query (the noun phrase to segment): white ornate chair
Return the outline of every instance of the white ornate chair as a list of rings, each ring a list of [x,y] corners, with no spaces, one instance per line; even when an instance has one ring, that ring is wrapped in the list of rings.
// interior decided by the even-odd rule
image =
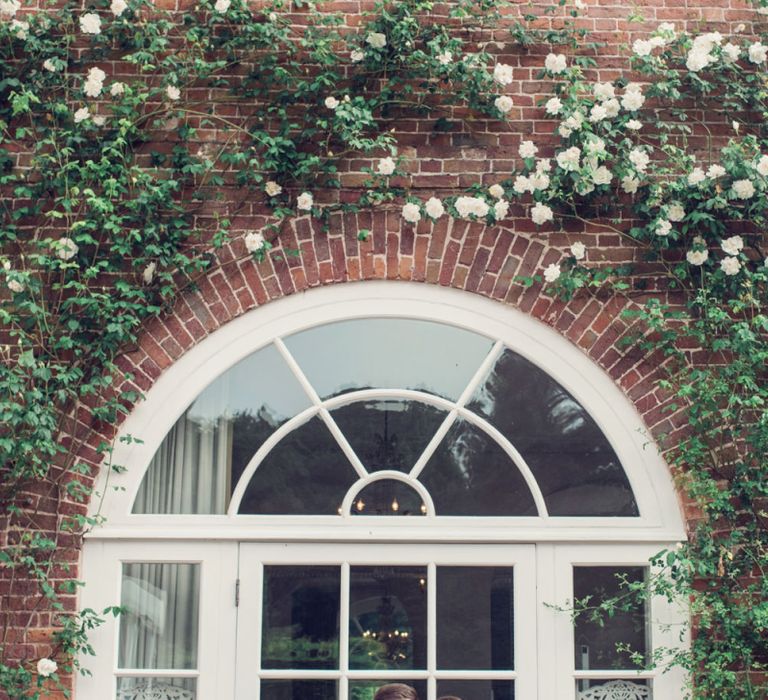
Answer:
[[[577,700],[650,700],[651,696],[651,692],[648,686],[639,684],[624,680],[614,680],[592,688],[582,691],[577,694]]]
[[[117,700],[196,700],[196,692],[179,687],[163,683],[157,683],[144,681],[138,683],[132,687],[127,689],[118,690],[117,695]]]

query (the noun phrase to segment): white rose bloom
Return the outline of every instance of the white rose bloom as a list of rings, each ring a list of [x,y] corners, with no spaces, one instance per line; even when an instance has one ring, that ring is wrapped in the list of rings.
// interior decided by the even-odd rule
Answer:
[[[88,119],[90,115],[88,107],[83,107],[79,109],[74,113],[74,123],[80,123]]]
[[[537,226],[553,220],[553,212],[550,207],[538,201],[531,210],[531,219]]]
[[[509,210],[510,205],[508,201],[504,200],[497,201],[494,206],[494,218],[497,220],[503,220],[508,216]]]
[[[558,74],[564,72],[567,67],[566,57],[562,54],[549,53],[545,60],[545,66],[546,70],[554,74]]]
[[[553,283],[559,278],[561,274],[561,270],[559,264],[550,264],[544,271],[544,278],[547,283]]]
[[[657,29],[656,32],[662,35],[668,40],[674,39],[676,35],[676,30],[674,24],[669,22],[665,22],[660,24]]]
[[[672,202],[667,205],[666,210],[666,214],[669,221],[675,222],[679,222],[683,220],[685,216],[685,211],[683,207],[680,202]]]
[[[448,65],[452,62],[453,58],[451,52],[445,50],[437,56],[437,61],[442,65]]]
[[[580,242],[574,242],[570,247],[570,251],[574,258],[578,260],[584,259],[586,254],[586,247],[584,243]]]
[[[565,126],[573,130],[578,130],[582,127],[584,119],[583,115],[579,112],[575,112],[564,121]]]
[[[14,17],[20,8],[21,6],[19,0],[0,0],[0,17],[7,19]]]
[[[25,289],[24,283],[19,280],[13,279],[8,279],[7,282],[7,286],[10,291],[17,294],[22,293]]]
[[[435,197],[431,197],[425,204],[425,211],[428,216],[433,219],[437,219],[444,215],[445,209],[441,200]]]
[[[95,13],[87,13],[80,16],[79,21],[80,28],[83,33],[96,35],[101,33],[101,20],[99,15]]]
[[[606,111],[607,118],[613,118],[619,115],[620,110],[620,106],[619,102],[616,98],[612,98],[603,102],[603,106]]]
[[[740,57],[741,51],[740,47],[730,42],[723,46],[722,51],[723,57],[726,62],[733,62],[737,61]]]
[[[530,140],[527,140],[520,143],[518,151],[520,156],[525,159],[534,157],[538,151],[538,147]]]
[[[357,63],[362,61],[366,57],[363,51],[359,49],[354,49],[350,54],[350,59],[353,63]]]
[[[506,64],[497,63],[494,68],[493,77],[496,82],[501,85],[506,86],[512,83],[513,79],[513,67]]]
[[[738,258],[732,257],[726,257],[721,260],[720,265],[721,269],[726,275],[731,276],[736,275],[740,271],[741,267],[741,263]]]
[[[581,156],[581,151],[577,146],[573,146],[561,152],[556,155],[556,160],[559,167],[566,171],[573,171],[578,170]]]
[[[622,178],[622,189],[628,194],[633,194],[637,192],[640,184],[640,182],[637,178],[627,175]]]
[[[253,253],[263,249],[265,245],[265,240],[263,235],[261,232],[253,231],[249,231],[244,238],[244,241],[246,248],[249,253]]]
[[[339,105],[340,103],[338,99],[332,96],[330,96],[325,98],[324,103],[325,107],[331,110],[335,110]]]
[[[726,169],[722,166],[715,164],[709,167],[706,173],[707,178],[712,179],[718,179],[726,174]]]
[[[765,63],[768,55],[768,47],[767,47],[759,42],[756,42],[750,46],[748,50],[748,57],[750,62],[757,64]]]
[[[231,0],[216,0],[214,7],[215,10],[220,13],[226,13],[229,9],[231,5]]]
[[[629,91],[624,94],[621,101],[621,106],[628,111],[636,111],[642,107],[645,101],[645,97],[640,90],[636,91]]]
[[[700,184],[706,179],[706,175],[703,169],[699,167],[695,167],[688,176],[687,181],[690,186],[695,186]]]
[[[663,37],[655,36],[648,40],[653,48],[657,48],[665,46],[667,42]]]
[[[696,49],[703,50],[710,53],[716,45],[719,46],[722,42],[722,35],[718,32],[712,32],[700,35],[695,38],[693,42],[693,47]]]
[[[462,218],[466,218],[472,215],[478,217],[483,217],[487,216],[489,212],[489,208],[486,202],[480,198],[464,196],[460,196],[455,203],[455,207],[457,211]]]
[[[756,168],[758,173],[763,176],[768,176],[768,156],[762,155],[758,161]]]
[[[558,128],[558,132],[562,138],[568,138],[572,133],[572,129],[568,127],[565,124],[561,124]]]
[[[116,18],[122,15],[128,7],[127,3],[123,0],[112,0],[110,7],[112,13]],[[218,0],[217,4],[223,1],[223,0]],[[228,2],[230,0],[224,0]]]
[[[594,104],[590,111],[589,118],[589,122],[596,123],[601,121],[607,117],[607,110],[603,105],[599,104]]]
[[[52,660],[47,658],[43,658],[38,661],[37,666],[37,672],[39,676],[44,677],[48,677],[57,672],[58,666],[56,662]]]
[[[395,170],[396,166],[394,161],[392,157],[387,157],[380,159],[377,168],[377,172],[381,175],[385,176],[389,176],[393,174]]]
[[[595,190],[595,185],[591,181],[583,180],[577,185],[577,191],[579,195],[585,196],[589,194]]]
[[[708,66],[713,59],[709,52],[699,49],[694,48],[688,53],[686,61],[686,66],[690,72],[697,72]]]
[[[107,120],[106,116],[102,115],[95,115],[92,119],[93,122],[96,126],[101,127],[105,125],[107,121]]]
[[[376,32],[370,32],[366,38],[366,42],[372,47],[376,49],[380,49],[387,45],[387,39],[385,34]]]
[[[86,96],[94,98],[100,96],[103,85],[102,83],[93,81],[86,81],[83,86],[83,91]]]
[[[596,99],[600,101],[605,101],[615,97],[615,89],[612,83],[608,82],[597,82],[593,87],[593,93]]]
[[[646,169],[650,161],[650,156],[643,150],[639,148],[633,148],[629,155],[629,159],[638,172],[645,172]]]
[[[405,221],[411,223],[417,223],[421,218],[421,213],[419,205],[414,203],[406,203],[402,209],[402,216]]]
[[[605,166],[600,166],[593,172],[592,176],[592,180],[595,185],[606,185],[611,183],[613,176],[609,169]]]
[[[734,132],[738,134],[740,130],[740,123],[735,120],[734,119],[731,123],[732,129],[733,127]]]
[[[651,42],[647,40],[638,39],[633,42],[633,51],[636,56],[643,57],[650,55],[654,47]]]
[[[722,250],[727,254],[731,256],[736,256],[743,250],[744,244],[742,237],[739,235],[734,235],[722,241],[721,246]]]
[[[125,91],[125,84],[121,82],[114,82],[110,88],[110,94],[113,96],[117,96],[122,95]]]
[[[544,190],[548,188],[550,184],[550,178],[547,174],[541,173],[537,173],[529,178],[530,184],[532,190]]]
[[[643,124],[639,121],[635,119],[631,119],[626,123],[626,127],[631,130],[636,131],[641,129]]]
[[[46,71],[53,72],[57,71],[57,67],[51,59],[46,59],[43,63],[43,67]]]
[[[502,113],[505,114],[511,110],[513,106],[513,100],[509,96],[503,95],[496,98],[494,102],[495,107]]]
[[[563,105],[561,100],[556,97],[552,97],[546,102],[545,106],[545,110],[547,114],[553,115],[557,115],[561,110]]]
[[[10,24],[11,29],[16,37],[21,40],[27,40],[30,27],[28,22],[21,21],[13,19]]]
[[[280,184],[272,180],[266,182],[265,187],[265,191],[268,196],[273,197],[277,196],[282,193],[283,188]]]
[[[90,82],[94,82],[103,83],[106,78],[106,73],[101,69],[97,67],[93,67],[88,70],[87,80]]]
[[[533,192],[534,188],[531,178],[523,175],[518,175],[515,179],[513,186],[514,191],[518,194],[523,194],[527,192]]]
[[[551,160],[548,158],[542,158],[537,161],[536,168],[536,173],[544,173],[551,172],[552,168]]]
[[[743,23],[739,23],[733,30],[734,34],[738,34],[744,32],[747,26]]]
[[[64,261],[72,259],[76,255],[79,250],[79,248],[75,242],[69,237],[63,237],[54,242],[53,246],[57,256]]]
[[[744,200],[753,197],[756,191],[752,182],[747,179],[733,181],[732,187],[735,197]]]
[[[701,266],[708,258],[709,254],[708,250],[689,250],[686,254],[686,260],[692,265],[697,266]]]
[[[496,199],[500,199],[504,197],[505,191],[502,185],[498,183],[491,185],[488,189],[489,194]]]
[[[602,155],[606,155],[605,141],[600,138],[592,138],[586,145],[586,151],[589,155],[593,156]]]
[[[313,205],[313,197],[311,193],[307,192],[303,192],[297,199],[297,209],[302,210],[308,211],[312,209]]]
[[[142,278],[144,283],[148,285],[151,284],[154,279],[156,271],[157,266],[154,261],[147,265],[144,269],[142,273]]]
[[[655,229],[655,234],[658,236],[664,237],[668,235],[672,229],[672,224],[667,220],[661,219],[656,222]]]
[[[179,100],[181,95],[180,90],[177,86],[169,85],[166,89],[166,94],[169,99],[173,101]]]

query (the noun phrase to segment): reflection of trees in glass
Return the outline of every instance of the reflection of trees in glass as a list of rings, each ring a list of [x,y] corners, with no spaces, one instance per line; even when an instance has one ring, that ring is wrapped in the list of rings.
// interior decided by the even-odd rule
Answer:
[[[255,414],[250,411],[236,412],[232,418],[231,488],[230,492],[234,490],[245,468],[257,450],[276,429],[285,422],[272,414],[266,407],[262,406]]]
[[[318,640],[301,634],[300,624],[286,627],[270,627],[268,636],[264,639],[263,657],[272,668],[335,668],[338,650],[338,640]]]
[[[516,353],[506,350],[500,357],[469,405],[471,409],[484,416],[508,437],[529,465],[544,495],[550,515],[638,515],[637,507],[624,471],[614,451],[591,416],[567,391],[543,371]]]

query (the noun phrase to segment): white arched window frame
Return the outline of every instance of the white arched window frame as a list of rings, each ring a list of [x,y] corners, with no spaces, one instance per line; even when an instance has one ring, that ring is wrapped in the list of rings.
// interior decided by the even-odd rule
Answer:
[[[119,597],[119,561],[192,561],[201,564],[200,664],[196,670],[199,698],[241,698],[244,669],[227,669],[238,655],[237,610],[216,608],[211,599],[227,601],[246,547],[268,547],[270,542],[310,548],[305,556],[312,560],[325,546],[380,542],[382,555],[393,544],[491,547],[536,545],[535,570],[531,572],[537,593],[535,628],[538,654],[526,661],[538,670],[518,680],[518,699],[573,698],[573,679],[580,676],[573,664],[573,630],[566,616],[545,605],[562,603],[570,597],[568,572],[576,565],[646,565],[650,556],[685,537],[680,510],[669,473],[634,408],[607,375],[582,352],[551,329],[516,310],[467,293],[412,283],[367,282],[329,287],[282,299],[242,316],[210,335],[165,371],[125,423],[120,435],[141,438],[141,442],[117,442],[112,461],[128,468],[124,473],[102,474],[98,489],[103,496],[104,525],[89,535],[84,550],[85,602],[93,607],[115,604]],[[255,456],[234,493],[227,515],[143,515],[130,512],[144,472],[170,427],[213,379],[251,353],[296,332],[329,322],[374,317],[421,319],[461,327],[495,340],[540,367],[586,407],[621,461],[639,508],[639,517],[549,517],[534,479],[524,473],[540,514],[532,517],[435,517],[427,492],[420,491],[429,511],[424,518],[238,515],[237,503],[259,459]],[[117,639],[116,624],[109,622],[95,634],[97,649],[112,649],[93,661],[94,677],[79,684],[81,700],[113,696]],[[676,644],[675,627],[663,629],[662,622],[682,623],[682,616],[659,600],[652,645]],[[679,691],[679,675],[654,676],[654,697],[674,699]],[[369,390],[316,403],[313,412],[365,396],[386,399],[387,391]],[[362,476],[346,495],[342,511],[346,514],[355,494],[369,482],[387,475],[384,471]],[[549,657],[549,649],[557,649],[558,674],[552,674],[537,660]],[[451,406],[441,398],[417,397],[461,413],[461,399]],[[216,627],[216,646],[205,652]],[[398,391],[391,394],[403,398],[409,392]],[[403,480],[402,472],[390,476]],[[230,625],[230,635],[220,631]]]

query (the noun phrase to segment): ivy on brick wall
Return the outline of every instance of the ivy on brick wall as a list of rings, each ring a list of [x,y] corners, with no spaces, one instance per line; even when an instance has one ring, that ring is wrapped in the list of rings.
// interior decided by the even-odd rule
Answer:
[[[119,609],[74,612],[78,583],[67,575],[67,553],[100,518],[81,515],[91,495],[91,469],[77,457],[92,448],[111,470],[112,443],[92,445],[83,414],[98,425],[116,425],[140,396],[116,362],[136,342],[144,322],[169,310],[175,299],[218,265],[217,248],[241,238],[248,256],[290,255],[293,251],[277,245],[286,222],[307,215],[326,227],[338,213],[388,207],[413,226],[449,216],[503,226],[513,211],[523,211],[542,233],[567,229],[572,240],[559,262],[522,281],[563,297],[607,294],[632,298],[633,343],[664,366],[667,379],[657,388],[669,417],[669,436],[659,436],[679,483],[700,510],[688,542],[654,559],[660,574],[630,594],[660,594],[688,603],[695,626],[691,645],[660,652],[655,662],[686,667],[693,697],[733,700],[765,698],[768,657],[768,385],[766,211],[768,206],[767,47],[760,39],[762,8],[755,9],[755,23],[727,37],[715,31],[689,34],[667,22],[626,48],[626,60],[613,81],[596,81],[599,48],[578,23],[585,4],[541,8],[544,17],[521,17],[501,0],[454,0],[441,23],[429,19],[435,4],[426,0],[378,1],[354,28],[316,2],[202,0],[182,11],[167,12],[145,0],[104,0],[29,10],[14,0],[0,0],[0,184],[4,196],[0,238],[0,322],[3,326],[0,407],[1,521],[6,533],[0,559],[7,582],[34,581],[34,612],[49,615],[55,631],[42,658],[19,658],[13,617],[5,614],[0,639],[0,690],[12,698],[39,698],[65,683],[89,652],[88,631]],[[538,107],[558,143],[521,140],[517,168],[447,197],[422,199],[408,190],[408,163],[393,124],[406,117],[430,120],[437,131],[493,120],[501,129],[517,107],[510,91],[517,70],[501,58],[511,51],[532,56],[550,91]],[[610,266],[578,239],[583,225],[620,236],[639,251],[636,266]],[[626,602],[622,597],[593,607],[583,600],[573,612],[600,617]],[[62,514],[54,527],[40,514],[45,510]],[[247,213],[250,230],[236,224]]]

